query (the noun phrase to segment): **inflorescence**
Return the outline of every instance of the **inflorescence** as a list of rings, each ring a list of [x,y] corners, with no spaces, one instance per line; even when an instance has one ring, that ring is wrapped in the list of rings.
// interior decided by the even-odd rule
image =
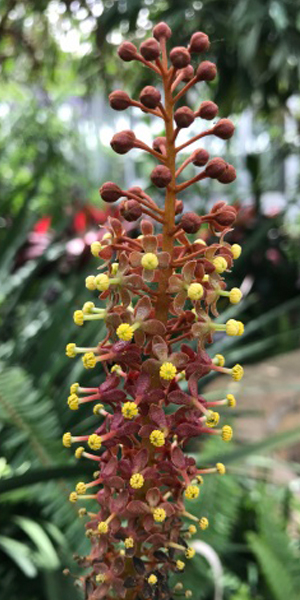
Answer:
[[[215,332],[223,332],[229,336],[241,336],[244,328],[241,322],[231,318],[224,324],[215,321],[218,300],[226,296],[231,304],[237,304],[243,296],[237,287],[227,291],[224,276],[240,256],[241,248],[238,244],[231,245],[224,239],[235,221],[236,209],[222,201],[216,203],[207,215],[200,216],[192,212],[183,212],[183,201],[177,196],[196,182],[209,177],[227,185],[236,178],[235,168],[220,157],[211,158],[205,148],[196,149],[178,165],[179,153],[198,140],[210,135],[226,140],[233,136],[234,126],[230,120],[222,118],[184,143],[177,142],[182,129],[187,128],[198,119],[214,121],[219,108],[213,101],[203,101],[196,111],[179,103],[190,88],[200,82],[211,82],[216,76],[216,65],[205,59],[194,70],[190,55],[205,53],[210,47],[209,37],[201,32],[193,33],[188,47],[175,47],[168,53],[165,45],[172,32],[165,22],[154,26],[153,36],[142,43],[139,50],[130,42],[123,42],[117,52],[123,61],[138,61],[153,71],[160,80],[159,89],[149,85],[142,89],[138,100],[134,100],[123,90],[114,90],[109,97],[110,106],[119,112],[134,106],[160,120],[166,134],[155,139],[150,148],[129,129],[112,136],[111,145],[115,153],[124,154],[136,147],[150,154],[157,162],[150,175],[152,184],[165,192],[164,206],[160,207],[152,197],[136,185],[125,191],[111,181],[104,183],[100,189],[101,198],[109,204],[120,200],[118,217],[109,217],[102,238],[91,245],[91,253],[99,259],[99,272],[86,278],[86,289],[99,294],[100,306],[96,305],[95,297],[74,313],[74,322],[80,327],[89,321],[105,323],[106,335],[96,346],[79,347],[74,343],[67,344],[66,355],[71,358],[81,355],[84,368],[105,372],[106,380],[96,387],[83,387],[77,382],[71,386],[68,404],[71,411],[91,409],[95,420],[94,430],[85,435],[63,434],[63,445],[69,448],[75,446],[75,458],[89,460],[97,466],[92,481],[79,481],[70,496],[71,503],[83,503],[89,508],[79,507],[79,517],[87,516],[86,533],[91,542],[90,554],[78,562],[89,571],[81,580],[88,600],[122,598],[127,600],[168,599],[175,594],[191,597],[178,582],[172,590],[169,581],[170,575],[181,573],[196,551],[188,541],[197,529],[204,530],[209,526],[208,517],[191,513],[189,503],[198,498],[205,477],[213,473],[225,475],[225,466],[221,463],[204,468],[182,451],[192,437],[215,435],[228,443],[232,437],[232,428],[226,424],[220,427],[218,407],[236,405],[233,393],[212,403],[198,393],[198,381],[211,372],[227,373],[236,382],[243,377],[242,365],[225,368],[225,358],[219,354],[212,358],[206,353],[206,346],[212,342]],[[213,244],[207,246],[200,233],[203,224],[216,239]],[[191,163],[199,170],[191,179],[183,180],[183,170]],[[135,230],[140,227],[140,236],[130,237],[125,222],[135,222]]]

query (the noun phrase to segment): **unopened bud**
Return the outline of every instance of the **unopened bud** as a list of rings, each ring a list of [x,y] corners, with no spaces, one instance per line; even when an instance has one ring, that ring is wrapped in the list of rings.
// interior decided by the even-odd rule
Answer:
[[[157,165],[153,170],[150,177],[153,184],[160,188],[164,188],[165,187],[171,182],[172,176],[170,169],[165,166],[161,165]]]
[[[133,148],[135,144],[135,134],[130,130],[125,130],[114,135],[110,143],[111,146],[116,153],[121,154],[125,154]]]
[[[194,69],[192,65],[188,65],[183,69],[181,70],[182,76],[182,80],[183,82],[187,82],[191,80],[194,75]]]
[[[142,214],[142,209],[139,203],[135,200],[126,200],[121,203],[120,208],[120,213],[125,220],[129,222],[132,222],[137,220]]]
[[[153,35],[155,39],[159,40],[162,38],[168,39],[172,36],[172,32],[169,26],[164,22],[160,22],[154,27],[153,31]]]
[[[228,119],[221,119],[214,127],[213,131],[214,135],[222,139],[227,139],[231,138],[234,132],[235,128],[233,122]]]
[[[206,167],[205,171],[207,175],[208,176],[215,179],[218,179],[226,169],[226,164],[227,164],[223,159],[219,157],[216,157],[209,161],[209,162]]]
[[[119,111],[126,110],[131,104],[131,100],[129,96],[125,91],[119,90],[114,90],[109,96],[109,102],[111,107],[115,110]]]
[[[144,58],[149,61],[151,61],[155,60],[159,57],[160,53],[160,47],[156,39],[152,38],[149,38],[143,42],[140,46],[140,52],[143,57]]]
[[[197,80],[200,81],[209,81],[213,80],[216,76],[217,72],[216,65],[213,63],[209,61],[203,61],[198,67],[196,72]]]
[[[187,233],[193,234],[197,232],[200,228],[202,223],[202,219],[196,213],[190,212],[186,212],[188,213],[184,213],[181,219],[180,224],[181,228]]]
[[[175,215],[181,214],[183,210],[183,201],[178,199],[175,199]]]
[[[110,181],[106,182],[100,187],[99,192],[103,201],[111,203],[117,201],[119,198],[123,196],[123,193],[121,189],[114,183]]]
[[[199,53],[204,52],[208,50],[210,46],[210,42],[208,37],[205,33],[201,32],[195,32],[191,37],[189,47],[190,52]]]
[[[236,179],[236,171],[234,167],[232,165],[228,164],[227,163],[225,171],[218,177],[218,181],[225,184],[228,184],[232,182]]]
[[[199,149],[194,151],[193,155],[193,159],[192,161],[195,166],[203,166],[208,162],[209,158],[209,154],[205,149],[201,148]]]
[[[228,205],[225,201],[220,201],[215,203],[211,210],[210,216],[211,216],[214,224],[218,229],[222,230],[222,228],[231,226],[234,222],[236,218],[236,209],[232,206]]]
[[[144,87],[140,94],[139,98],[141,103],[148,108],[155,109],[159,103],[161,99],[161,95],[159,91],[155,87],[151,86],[147,86],[145,87]]]
[[[162,148],[165,148],[166,146],[166,138],[161,136],[154,139],[152,145],[154,150],[155,150],[158,152],[162,153]]]
[[[203,102],[202,102],[198,111],[198,115],[202,118],[208,120],[212,120],[217,115],[218,111],[218,105],[211,101],[205,101]]]
[[[135,45],[128,41],[124,41],[119,47],[118,50],[118,54],[120,58],[124,61],[128,62],[136,59],[137,51],[137,49]]]
[[[169,56],[173,66],[179,69],[186,67],[190,63],[191,57],[189,51],[184,47],[179,46],[173,48],[170,53]]]
[[[130,194],[133,194],[142,198],[143,198],[144,194],[143,189],[138,186],[132,186],[126,191]]]
[[[190,126],[193,122],[195,118],[193,112],[189,107],[185,106],[177,109],[174,114],[174,119],[176,123],[179,128],[186,128]]]

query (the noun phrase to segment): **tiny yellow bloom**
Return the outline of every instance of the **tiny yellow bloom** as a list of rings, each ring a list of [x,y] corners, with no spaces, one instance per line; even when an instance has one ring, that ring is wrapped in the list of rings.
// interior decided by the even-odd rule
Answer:
[[[157,578],[155,574],[151,574],[148,578],[148,580],[147,580],[150,585],[155,585],[157,582]]]
[[[99,435],[95,434],[91,434],[88,439],[88,443],[89,447],[93,450],[97,450],[101,448],[102,443],[102,439]]]
[[[199,283],[193,283],[188,286],[187,293],[188,297],[193,301],[197,301],[201,299],[203,295],[204,291],[203,286]]]
[[[91,244],[90,248],[92,255],[97,258],[98,256],[99,258],[99,253],[102,249],[101,243],[99,241],[95,241]]]
[[[216,467],[218,474],[223,475],[226,473],[226,468],[224,464],[219,462],[217,464],[216,462]]]
[[[72,503],[76,503],[78,499],[78,496],[76,492],[74,491],[70,493],[69,497],[69,501]]]
[[[109,528],[109,527],[106,521],[100,521],[98,525],[98,532],[101,534],[106,534],[108,532]]]
[[[216,426],[219,422],[220,417],[219,413],[214,411],[210,410],[208,415],[207,416],[206,421],[206,425],[211,428]]]
[[[82,310],[76,310],[73,315],[73,319],[75,324],[79,326],[82,326],[84,322],[84,314]]]
[[[188,547],[185,552],[185,555],[187,559],[190,559],[194,557],[196,552],[195,553],[195,549],[191,547]]]
[[[149,253],[144,254],[141,260],[141,265],[147,270],[153,270],[157,268],[158,264],[158,260],[157,256],[153,253],[149,252]]]
[[[233,433],[233,432],[232,428],[228,425],[224,425],[222,429],[222,440],[226,442],[227,442],[231,441]]]
[[[136,473],[132,475],[130,479],[130,486],[134,489],[138,489],[144,486],[144,478],[142,474]]]
[[[166,518],[166,513],[164,509],[158,507],[153,510],[153,518],[155,522],[163,522]]]
[[[97,289],[96,280],[95,276],[91,275],[89,276],[87,276],[85,280],[85,285],[88,290],[93,291]]]
[[[96,358],[94,353],[92,352],[87,352],[82,356],[82,360],[83,364],[86,369],[91,369],[95,367],[96,363]]]
[[[192,524],[193,525],[189,525],[188,530],[191,535],[194,535],[197,531],[197,530],[196,526]]]
[[[131,537],[129,537],[124,540],[124,544],[126,549],[129,549],[134,547],[134,539]]]
[[[69,432],[65,432],[62,438],[62,442],[65,447],[71,447],[72,441],[71,433]]]
[[[172,380],[176,376],[177,370],[175,366],[170,362],[165,362],[161,365],[160,370],[160,377],[163,379],[168,380]]]
[[[201,244],[201,245],[205,246],[207,245],[205,241],[201,238],[197,238],[193,243]]]
[[[66,355],[70,358],[75,358],[77,354],[76,349],[76,344],[74,343],[68,343],[66,347]]]
[[[91,314],[94,308],[95,308],[95,304],[91,301],[86,301],[83,306],[82,311],[84,314]]]
[[[234,259],[238,259],[240,257],[242,250],[241,246],[238,244],[233,244],[231,247],[231,249],[233,256]]]
[[[185,568],[185,563],[182,561],[178,559],[176,562],[176,568],[181,571]]]
[[[209,274],[205,274],[202,279],[203,282],[208,282],[209,280]]]
[[[226,334],[229,336],[235,336],[239,335],[239,326],[238,322],[234,319],[229,319],[226,323]]]
[[[104,274],[98,274],[95,278],[95,283],[98,290],[102,292],[107,290],[108,289],[110,284],[108,275]]]
[[[85,450],[86,449],[82,446],[78,447],[75,451],[75,456],[78,460],[79,459],[81,458],[83,453]]]
[[[117,273],[119,268],[119,263],[117,262],[115,262],[111,264],[111,273],[114,277]]]
[[[131,402],[129,401],[123,404],[121,411],[122,409],[122,415],[123,415],[125,419],[134,419],[138,414],[138,408],[135,402]]]
[[[231,374],[234,381],[240,381],[242,378],[244,374],[244,370],[242,366],[240,364],[236,364],[231,370]]]
[[[199,488],[195,485],[188,485],[185,491],[185,497],[190,500],[198,498],[200,492]]]
[[[100,573],[98,574],[97,574],[95,578],[98,584],[99,582],[100,584],[105,582],[106,580],[106,575],[104,573]]]
[[[225,258],[221,256],[217,256],[212,261],[215,267],[217,273],[221,274],[222,273],[226,270],[228,266],[227,262]]]
[[[67,400],[68,405],[71,410],[77,410],[79,407],[79,399],[77,395],[73,393],[68,398],[68,402]]]
[[[242,298],[242,293],[240,289],[236,287],[235,287],[230,290],[229,297],[230,303],[234,304],[238,304]]]
[[[128,341],[132,340],[134,332],[133,328],[130,324],[126,323],[121,323],[123,324],[119,325],[116,331],[118,338],[124,341]]]
[[[221,354],[216,354],[214,358],[214,361],[215,359],[217,361],[217,365],[223,367],[225,364],[225,357]]]
[[[234,408],[236,405],[236,400],[234,395],[232,394],[227,394],[226,399],[227,397],[228,405],[229,407]]]
[[[78,482],[76,486],[76,493],[79,495],[85,494],[87,487],[86,489],[86,484],[83,482]]]
[[[70,394],[73,395],[71,394],[76,394],[78,390],[79,386],[80,388],[79,383],[76,382],[74,383],[70,386]]]
[[[164,433],[160,430],[153,430],[149,437],[151,444],[157,447],[162,447],[165,443],[165,438]]]
[[[120,365],[116,364],[112,366],[110,371],[111,373],[115,373],[116,371],[117,375],[120,370],[121,372],[121,368]]]
[[[93,408],[93,414],[95,415],[99,415],[100,412],[103,408],[103,404],[97,403]]]
[[[209,522],[207,518],[206,517],[202,517],[199,521],[199,526],[201,530],[204,530],[208,528],[209,524]]]

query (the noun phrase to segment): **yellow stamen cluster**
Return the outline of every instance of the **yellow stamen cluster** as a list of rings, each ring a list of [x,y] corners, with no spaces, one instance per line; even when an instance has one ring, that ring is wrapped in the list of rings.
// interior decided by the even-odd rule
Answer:
[[[161,365],[160,370],[160,377],[165,380],[169,380],[171,381],[176,376],[177,370],[175,366],[170,362],[165,362]]]
[[[187,559],[190,559],[194,557],[196,552],[195,553],[195,549],[191,547],[188,547],[185,552],[185,555]]]
[[[231,304],[238,304],[242,298],[242,293],[240,289],[235,287],[233,288],[232,288],[229,294],[229,299]]]
[[[236,364],[231,370],[231,374],[234,381],[240,381],[242,378],[244,374],[244,370],[242,366],[240,364]]]
[[[107,288],[108,290],[110,284],[109,277],[105,274],[99,274],[95,277],[95,281],[96,287],[97,289],[102,292],[107,291]]]
[[[82,310],[76,310],[73,315],[73,319],[75,324],[79,326],[82,326],[84,322],[84,314]]]
[[[89,447],[93,450],[97,450],[101,448],[102,443],[102,439],[99,435],[95,434],[91,434],[88,439],[88,443]]]
[[[99,241],[95,241],[91,244],[90,248],[92,255],[97,258],[99,257],[99,253],[102,249],[101,243]]]
[[[198,487],[194,485],[188,485],[185,491],[185,496],[188,500],[197,499],[199,495],[200,491]]]
[[[121,369],[120,365],[116,364],[112,366],[110,371],[112,372],[110,373],[115,373],[120,374],[118,373],[122,370]]]
[[[214,362],[219,366],[223,367],[225,364],[225,357],[221,354],[216,354],[214,358]]]
[[[231,250],[234,259],[238,259],[240,257],[242,250],[241,246],[238,244],[234,244],[231,246]]]
[[[209,522],[207,518],[206,517],[202,517],[199,521],[199,526],[201,530],[204,530],[208,528],[209,524]]]
[[[239,332],[240,331],[239,322],[234,319],[229,319],[226,323],[226,334],[229,336],[236,336],[240,335]]]
[[[135,418],[138,414],[138,408],[135,402],[131,402],[129,401],[123,404],[121,411],[122,409],[122,414],[125,419],[129,419],[131,420]]]
[[[151,444],[157,447],[162,447],[165,443],[165,438],[164,433],[160,430],[153,430],[150,435],[149,437]]]
[[[95,304],[91,301],[88,301],[84,303],[82,310],[83,314],[90,314],[92,313],[94,308],[95,308]]]
[[[92,352],[88,352],[84,354],[82,358],[83,366],[87,369],[91,369],[95,367],[96,363],[96,357],[94,353]]]
[[[144,254],[141,260],[141,264],[144,269],[148,270],[152,270],[156,269],[159,263],[156,254],[150,252],[145,254]]]
[[[155,585],[157,582],[157,578],[155,574],[151,574],[148,578],[148,580],[147,580],[150,585]]]
[[[78,514],[79,518],[84,518],[82,517],[86,516],[87,512],[86,508],[83,507],[78,510]]]
[[[220,417],[219,413],[214,411],[211,411],[210,409],[208,416],[207,414],[206,423],[207,426],[212,428],[218,425]]]
[[[221,274],[222,273],[226,270],[228,266],[227,262],[225,258],[221,256],[217,256],[219,257],[214,258],[212,262],[215,267],[217,273]]]
[[[197,531],[197,529],[195,525],[190,525],[188,528],[189,533],[192,535],[194,535]]]
[[[83,482],[78,482],[76,486],[76,493],[79,495],[85,494],[87,487],[86,489],[86,484]]]
[[[222,429],[222,440],[226,442],[227,442],[231,441],[233,434],[232,428],[228,425],[224,425]]]
[[[65,447],[71,447],[72,441],[71,433],[69,432],[65,432],[62,438],[62,442]]]
[[[176,562],[176,568],[181,571],[185,568],[185,563],[182,561],[178,559]]]
[[[228,405],[229,407],[234,408],[236,405],[236,400],[234,395],[232,394],[227,394],[226,399],[227,397]]]
[[[69,497],[69,501],[72,503],[76,503],[78,499],[78,497],[77,493],[73,491],[73,492],[70,493]]]
[[[75,358],[77,354],[76,349],[76,344],[74,343],[68,343],[66,347],[66,355],[70,358]]]
[[[97,574],[95,578],[98,584],[99,583],[104,583],[106,580],[106,575],[104,573],[100,573],[98,574]]]
[[[77,395],[73,393],[68,398],[68,402],[67,400],[68,405],[71,410],[77,410],[79,407],[79,399]]]
[[[95,415],[99,415],[101,410],[103,409],[103,404],[97,403],[93,408],[93,414]]]
[[[226,468],[224,464],[219,462],[217,463],[216,464],[216,469],[218,473],[218,474],[223,475],[226,473]]]
[[[193,301],[197,301],[201,299],[203,295],[204,291],[203,286],[199,283],[194,283],[190,284],[187,290],[187,294],[189,298]]]
[[[109,527],[106,521],[100,521],[97,528],[99,533],[102,534],[106,534],[108,532],[109,528]]]
[[[126,549],[129,549],[134,547],[134,539],[131,537],[129,537],[124,540],[124,544]]]
[[[83,453],[85,450],[86,449],[82,446],[76,449],[74,455],[75,453],[75,458],[79,459],[81,458]]]
[[[130,486],[134,489],[138,489],[143,487],[144,483],[144,478],[142,474],[136,473],[132,475],[130,479]]]
[[[71,394],[76,394],[78,390],[79,386],[80,388],[79,383],[76,382],[74,383],[70,386],[70,394],[73,395]]]
[[[164,509],[158,507],[153,510],[153,518],[155,522],[163,522],[166,518],[166,513]]]
[[[116,333],[119,339],[124,341],[128,341],[132,340],[134,332],[133,328],[130,324],[126,323],[122,323],[124,324],[119,325],[116,331]]]
[[[93,291],[97,289],[96,280],[95,276],[91,275],[89,276],[87,276],[85,280],[85,285],[88,290]]]

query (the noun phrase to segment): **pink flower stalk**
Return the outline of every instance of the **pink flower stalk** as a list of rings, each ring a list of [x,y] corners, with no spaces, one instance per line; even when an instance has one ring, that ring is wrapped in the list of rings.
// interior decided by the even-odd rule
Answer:
[[[78,561],[88,572],[81,580],[87,600],[123,598],[129,600],[172,598],[169,577],[181,573],[195,552],[189,541],[193,533],[208,526],[208,517],[192,514],[185,503],[197,498],[205,477],[212,473],[223,475],[226,467],[221,463],[203,468],[184,452],[185,445],[193,438],[215,435],[228,443],[233,435],[230,425],[219,426],[218,406],[236,406],[232,393],[211,403],[198,393],[198,380],[213,371],[229,374],[236,382],[243,377],[243,369],[239,364],[227,369],[222,354],[210,359],[205,347],[212,342],[216,331],[223,331],[231,337],[243,334],[243,323],[232,319],[223,324],[214,322],[219,298],[226,296],[233,305],[240,301],[242,295],[238,287],[227,291],[224,277],[242,251],[238,244],[230,245],[225,239],[235,220],[236,210],[224,202],[217,202],[208,214],[200,216],[192,212],[183,212],[183,203],[178,194],[200,180],[211,177],[227,185],[236,178],[235,169],[220,157],[211,158],[203,147],[196,149],[179,165],[179,152],[204,136],[213,135],[225,140],[232,136],[235,126],[227,119],[221,119],[183,144],[177,141],[183,128],[187,128],[198,119],[213,120],[219,110],[215,103],[205,100],[195,112],[187,106],[176,107],[178,102],[193,85],[213,80],[216,75],[216,65],[204,59],[194,71],[190,54],[207,52],[210,44],[208,37],[200,31],[192,35],[188,48],[175,47],[167,54],[166,43],[172,32],[166,23],[160,23],[153,29],[153,36],[142,43],[139,50],[130,42],[122,43],[117,53],[125,61],[140,61],[160,78],[164,99],[159,88],[146,86],[135,101],[123,90],[113,91],[109,97],[111,107],[120,111],[134,106],[160,120],[165,129],[165,135],[154,140],[151,149],[129,129],[114,135],[111,144],[116,153],[125,154],[133,148],[139,148],[151,154],[157,163],[151,174],[151,182],[166,193],[163,207],[139,187],[123,190],[113,182],[105,182],[99,190],[104,202],[113,203],[119,200],[120,218],[109,217],[106,226],[108,233],[91,246],[92,254],[99,258],[99,274],[87,276],[86,288],[99,292],[99,306],[90,300],[74,313],[75,323],[80,326],[89,321],[104,321],[108,333],[95,347],[78,347],[71,342],[65,351],[70,358],[81,354],[85,369],[105,370],[106,378],[102,385],[86,388],[75,382],[71,387],[68,403],[71,410],[93,411],[96,425],[88,435],[73,436],[69,431],[63,435],[63,443],[67,448],[76,443],[75,457],[93,461],[97,469],[91,482],[79,482],[70,496],[70,502],[83,502],[86,507],[79,509],[79,516],[87,516],[86,534],[91,540],[91,553]],[[141,235],[131,239],[122,223],[123,219],[129,222],[139,221]],[[183,169],[192,162],[200,171],[190,179],[182,180]],[[208,247],[200,235],[204,223],[216,241]]]

